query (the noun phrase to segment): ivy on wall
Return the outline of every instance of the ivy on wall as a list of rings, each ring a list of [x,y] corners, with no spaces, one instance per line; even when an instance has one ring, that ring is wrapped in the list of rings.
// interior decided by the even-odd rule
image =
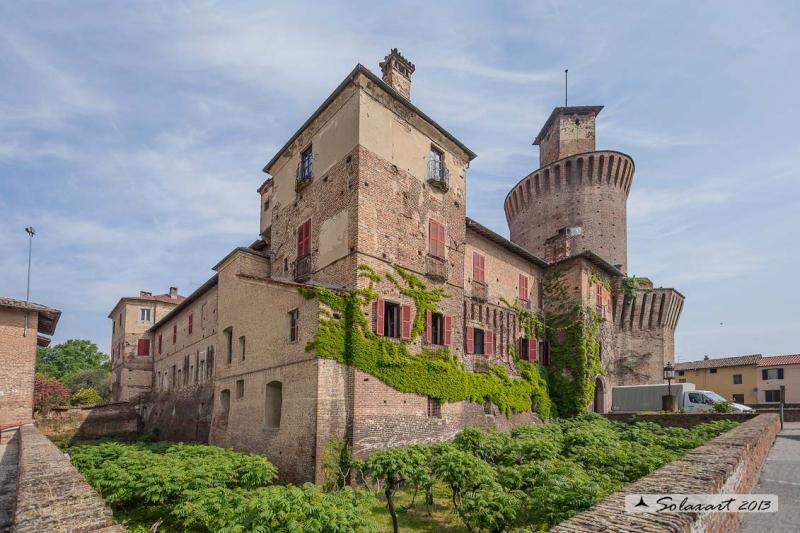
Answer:
[[[330,311],[322,311],[316,337],[305,347],[309,351],[315,351],[318,356],[339,361],[371,374],[397,390],[437,398],[445,402],[469,400],[477,403],[492,402],[507,416],[515,412],[523,412],[535,409],[541,418],[549,418],[551,405],[545,370],[539,365],[532,365],[524,361],[516,361],[521,378],[512,378],[504,365],[490,365],[485,372],[468,372],[463,365],[447,348],[432,349],[424,348],[418,353],[411,353],[407,345],[424,332],[426,311],[436,312],[445,292],[440,288],[430,288],[418,277],[398,266],[394,266],[395,273],[386,274],[386,278],[395,285],[402,294],[414,300],[416,312],[409,341],[399,341],[374,334],[363,309],[378,297],[373,286],[383,278],[366,265],[359,265],[359,276],[369,280],[368,287],[340,294],[325,288],[302,288],[301,292],[305,298],[318,298]]]

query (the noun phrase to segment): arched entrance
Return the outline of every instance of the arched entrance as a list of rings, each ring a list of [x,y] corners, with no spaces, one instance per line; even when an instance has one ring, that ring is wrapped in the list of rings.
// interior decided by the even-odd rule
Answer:
[[[595,385],[593,407],[593,411],[596,413],[606,413],[605,404],[605,394],[606,390],[604,381],[602,377],[598,376],[595,381]]]

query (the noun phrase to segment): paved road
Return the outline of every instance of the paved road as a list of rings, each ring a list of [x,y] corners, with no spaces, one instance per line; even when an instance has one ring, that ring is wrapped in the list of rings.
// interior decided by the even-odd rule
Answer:
[[[757,485],[751,492],[763,494],[777,494],[779,498],[779,513],[744,513],[739,533],[795,533],[800,530],[800,422],[786,422],[782,432],[780,432],[763,468]]]

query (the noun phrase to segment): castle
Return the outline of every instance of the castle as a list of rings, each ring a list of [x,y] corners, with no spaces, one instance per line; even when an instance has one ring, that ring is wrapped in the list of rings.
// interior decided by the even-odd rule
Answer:
[[[169,439],[198,441],[266,454],[287,481],[321,480],[326,449],[335,440],[347,442],[357,457],[384,446],[448,439],[466,425],[501,428],[536,420],[536,406],[525,400],[506,406],[489,393],[483,400],[465,386],[436,398],[448,380],[414,382],[410,362],[434,376],[458,376],[459,383],[484,382],[513,389],[521,378],[516,361],[545,366],[556,362],[553,339],[540,338],[524,317],[548,317],[558,304],[544,292],[549,279],[559,279],[559,305],[588,311],[596,318],[595,340],[599,366],[590,368],[589,409],[607,411],[613,385],[661,382],[663,365],[674,360],[673,336],[683,305],[683,295],[671,288],[655,288],[648,279],[627,277],[626,204],[634,173],[633,159],[624,153],[595,149],[595,120],[602,106],[556,107],[533,142],[540,150],[540,167],[521,179],[504,200],[510,241],[466,216],[466,170],[476,154],[411,102],[413,65],[394,48],[380,64],[382,78],[359,64],[262,169],[270,176],[258,189],[261,210],[259,236],[251,246],[235,248],[213,267],[214,275],[189,296],[144,294],[120,300],[112,311],[113,399],[137,404],[146,427]],[[374,369],[360,362],[365,345],[378,346]],[[330,338],[341,340],[339,353],[322,342]],[[578,369],[558,367],[559,376],[570,378]]]

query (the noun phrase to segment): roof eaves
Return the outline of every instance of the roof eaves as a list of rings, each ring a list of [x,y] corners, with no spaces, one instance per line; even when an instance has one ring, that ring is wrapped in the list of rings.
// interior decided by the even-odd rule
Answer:
[[[178,314],[190,304],[196,300],[210,289],[218,283],[218,274],[214,274],[213,276],[197,289],[189,295],[180,303],[176,307],[172,308],[169,312],[152,326],[148,331],[150,332],[154,332],[162,325]]]
[[[467,228],[501,246],[510,252],[523,258],[543,268],[549,266],[547,262],[531,253],[527,250],[500,235],[472,219],[466,216]]]

